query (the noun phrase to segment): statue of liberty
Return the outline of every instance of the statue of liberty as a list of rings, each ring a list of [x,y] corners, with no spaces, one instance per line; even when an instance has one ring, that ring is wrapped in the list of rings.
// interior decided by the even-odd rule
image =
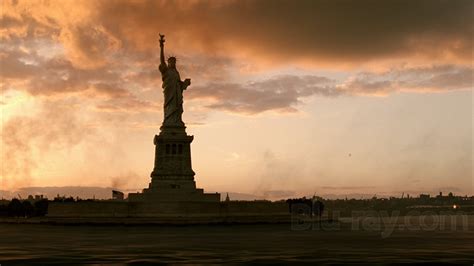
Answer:
[[[164,35],[160,35],[160,62],[159,69],[162,75],[162,79],[163,83],[162,86],[164,94],[164,117],[163,126],[165,127],[169,126],[174,127],[184,127],[184,124],[182,120],[183,106],[183,90],[186,90],[191,83],[191,79],[186,79],[181,81],[179,73],[176,68],[176,57],[169,57],[166,64],[164,56]]]

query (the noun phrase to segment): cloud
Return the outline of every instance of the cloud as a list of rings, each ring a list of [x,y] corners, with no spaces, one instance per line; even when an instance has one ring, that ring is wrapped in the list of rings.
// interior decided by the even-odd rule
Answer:
[[[187,53],[214,55],[229,55],[247,60],[262,60],[273,65],[305,61],[313,64],[324,63],[351,65],[355,66],[359,63],[382,59],[417,58],[437,60],[444,64],[455,61],[469,63],[472,56],[472,14],[473,2],[468,0],[450,1],[421,0],[417,1],[400,0],[377,1],[373,0],[355,1],[322,1],[302,0],[297,2],[285,0],[249,1],[66,1],[33,2],[29,1],[5,2],[4,6],[5,12],[1,19],[6,28],[2,30],[3,39],[26,38],[48,38],[61,42],[65,48],[67,59],[77,68],[99,68],[105,66],[115,56],[137,54],[148,56],[157,52],[157,32],[167,33],[172,50]]]
[[[100,99],[94,103],[96,111],[119,112],[153,111],[160,108],[154,103],[143,98],[141,92],[160,87],[160,76],[156,69],[158,48],[155,40],[158,30],[167,34],[167,55],[180,50],[178,57],[181,74],[193,77],[193,89],[186,92],[186,99],[205,99],[207,108],[245,114],[255,114],[271,110],[279,112],[295,112],[304,98],[316,95],[322,96],[357,95],[384,96],[397,91],[436,92],[455,90],[470,86],[472,68],[465,66],[470,63],[472,42],[471,14],[472,2],[463,0],[450,3],[443,1],[367,1],[339,1],[324,2],[306,1],[227,1],[87,1],[69,2],[59,1],[43,2],[17,1],[5,2],[5,11],[0,20],[4,23],[1,62],[2,89],[22,90],[39,97],[56,97],[73,96],[89,100]],[[271,62],[271,66],[283,66],[304,61],[313,64],[328,62],[357,66],[361,62],[402,58],[411,62],[419,57],[438,62],[430,67],[403,67],[396,69],[389,65],[389,72],[371,72],[349,73],[350,78],[342,80],[313,75],[285,75],[245,82],[239,80],[239,71],[260,61]]]
[[[96,69],[105,66],[109,60],[107,60],[107,56],[114,53],[120,49],[121,43],[118,39],[108,32],[103,26],[87,25],[80,25],[64,28],[61,32],[59,39],[65,46],[67,53],[67,58],[71,61],[73,65],[79,68],[92,69]]]
[[[261,81],[251,82],[246,84],[228,83],[211,83],[207,85],[194,88],[187,93],[186,97],[189,99],[208,99],[213,102],[206,107],[214,109],[219,109],[238,113],[251,114],[255,114],[269,110],[273,110],[281,112],[296,112],[295,106],[300,102],[300,98],[307,97],[316,94],[328,96],[332,96],[337,94],[332,85],[333,81],[327,78],[323,77],[307,75],[308,76],[297,76],[285,75]]]
[[[140,112],[157,112],[161,110],[161,105],[156,103],[144,100],[140,100],[135,97],[127,97],[129,98],[117,99],[109,100],[105,102],[97,104],[96,107],[97,110],[107,112],[129,112],[133,113]]]
[[[60,57],[45,58],[34,52],[25,52],[18,49],[12,49],[0,57],[2,68],[0,75],[3,79],[1,83],[4,90],[23,90],[36,97],[59,99],[65,96],[72,96],[78,98],[85,99],[89,102],[94,99],[98,99],[102,100],[96,106],[95,110],[111,112],[112,111],[121,111],[134,112],[146,110],[150,111],[154,108],[159,109],[156,104],[146,100],[139,100],[136,95],[129,90],[124,88],[127,84],[135,84],[140,77],[127,76],[119,69],[112,67],[105,69],[78,69],[70,62]],[[160,82],[153,77],[149,82],[155,81],[155,85]],[[159,77],[159,73],[154,73],[154,76]]]
[[[0,55],[0,65],[1,67],[0,76],[3,79],[20,79],[33,76],[32,75],[39,69],[35,66],[30,64],[26,64],[23,62],[21,62],[22,57],[27,55],[19,51],[11,51],[9,52],[2,52]]]
[[[110,83],[97,83],[92,85],[92,89],[96,95],[102,95],[108,98],[122,98],[129,97],[130,95],[129,91],[123,88],[118,84]]]
[[[240,84],[236,83],[212,83],[202,86],[198,86],[187,92],[186,97],[191,100],[204,99],[211,101],[207,108],[252,115],[271,110],[281,112],[295,112],[303,99],[312,96],[334,97],[344,95],[383,96],[399,92],[410,92],[414,93],[427,92],[447,92],[456,90],[471,89],[473,68],[448,65],[426,67],[393,69],[384,73],[366,72],[357,73],[345,80],[339,81],[320,76],[310,75],[297,76],[293,75],[283,75],[264,80]]]
[[[266,197],[277,198],[294,195],[292,190],[300,184],[300,180],[290,177],[300,177],[304,171],[304,167],[296,165],[294,161],[290,161],[270,150],[266,150],[263,154],[262,158],[258,161],[258,168],[253,171],[255,178],[255,183],[256,185],[253,194],[265,195]]]
[[[2,124],[2,151],[1,155],[2,159],[2,182],[5,187],[11,187],[28,186],[33,179],[32,171],[37,168],[41,160],[39,159],[51,149],[56,150],[66,148],[71,148],[77,145],[93,133],[92,129],[88,128],[83,120],[79,117],[73,104],[59,104],[56,102],[45,102],[42,107],[40,112],[33,116],[28,116],[24,115],[12,117]]]
[[[28,92],[32,95],[46,96],[69,93],[88,90],[93,83],[97,91],[103,92],[105,87],[109,87],[109,92],[111,92],[110,83],[116,82],[120,77],[120,73],[111,69],[101,71],[77,69],[68,61],[58,56],[51,58],[46,58],[33,51],[23,51],[17,47],[10,47],[3,55],[0,55],[0,63],[2,67],[2,71],[0,71],[0,76],[8,89],[24,90]],[[10,85],[16,81],[24,81],[24,86],[20,87]]]
[[[341,84],[340,89],[346,93],[357,95],[380,96],[385,96],[395,92],[447,92],[457,90],[463,90],[472,88],[472,81],[473,69],[469,67],[450,65],[437,65],[428,67],[406,68],[395,69],[382,73],[374,73],[366,72],[360,73]]]
[[[472,52],[472,1],[455,1],[457,2],[423,0],[419,1],[376,1],[372,0],[360,1],[283,1],[172,1],[104,1],[97,5],[96,23],[105,27],[110,33],[122,41],[127,49],[149,51],[157,49],[155,37],[158,31],[166,33],[173,47],[181,51],[194,51],[224,55],[230,53],[238,57],[243,54],[247,60],[271,60],[272,64],[282,64],[303,60],[337,61],[346,64],[352,64],[385,58],[403,58],[421,57],[426,59],[447,61],[454,60],[469,63]]]
[[[111,184],[110,187],[114,189],[129,189],[132,182],[134,186],[139,187],[136,183],[137,183],[136,180],[140,180],[140,176],[136,173],[132,172],[128,172],[128,173],[116,176],[110,177]]]

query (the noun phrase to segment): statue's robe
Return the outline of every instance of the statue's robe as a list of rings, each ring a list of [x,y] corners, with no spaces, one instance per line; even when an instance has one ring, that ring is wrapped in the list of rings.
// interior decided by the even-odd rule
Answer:
[[[164,94],[164,117],[163,126],[185,126],[182,120],[183,106],[183,97],[182,93],[187,87],[181,79],[179,73],[176,68],[171,68],[165,65],[160,65],[159,69],[162,75],[162,80],[163,82],[162,86]]]

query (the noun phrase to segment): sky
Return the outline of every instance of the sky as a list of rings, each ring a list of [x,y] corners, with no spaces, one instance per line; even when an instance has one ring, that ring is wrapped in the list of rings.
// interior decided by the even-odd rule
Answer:
[[[448,192],[464,195],[474,193],[472,169],[473,7],[473,1],[402,0],[320,1],[316,0],[204,1],[80,1],[18,1],[2,0],[0,21],[1,151],[1,191],[33,186],[98,186],[122,189],[140,189],[148,186],[154,158],[153,136],[158,133],[163,117],[163,96],[159,70],[159,32],[166,35],[165,54],[178,57],[177,66],[182,78],[191,78],[192,85],[184,92],[184,121],[189,135],[193,135],[192,160],[197,186],[209,191],[250,193],[267,197],[288,197],[309,194],[344,196],[353,193],[389,195]]]

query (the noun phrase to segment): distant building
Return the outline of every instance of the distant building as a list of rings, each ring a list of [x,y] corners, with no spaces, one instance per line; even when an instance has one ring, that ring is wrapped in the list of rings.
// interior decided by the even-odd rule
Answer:
[[[35,201],[38,201],[44,199],[44,196],[42,195],[35,195]]]
[[[112,199],[115,200],[123,200],[124,198],[124,193],[120,191],[114,190],[112,190]]]

